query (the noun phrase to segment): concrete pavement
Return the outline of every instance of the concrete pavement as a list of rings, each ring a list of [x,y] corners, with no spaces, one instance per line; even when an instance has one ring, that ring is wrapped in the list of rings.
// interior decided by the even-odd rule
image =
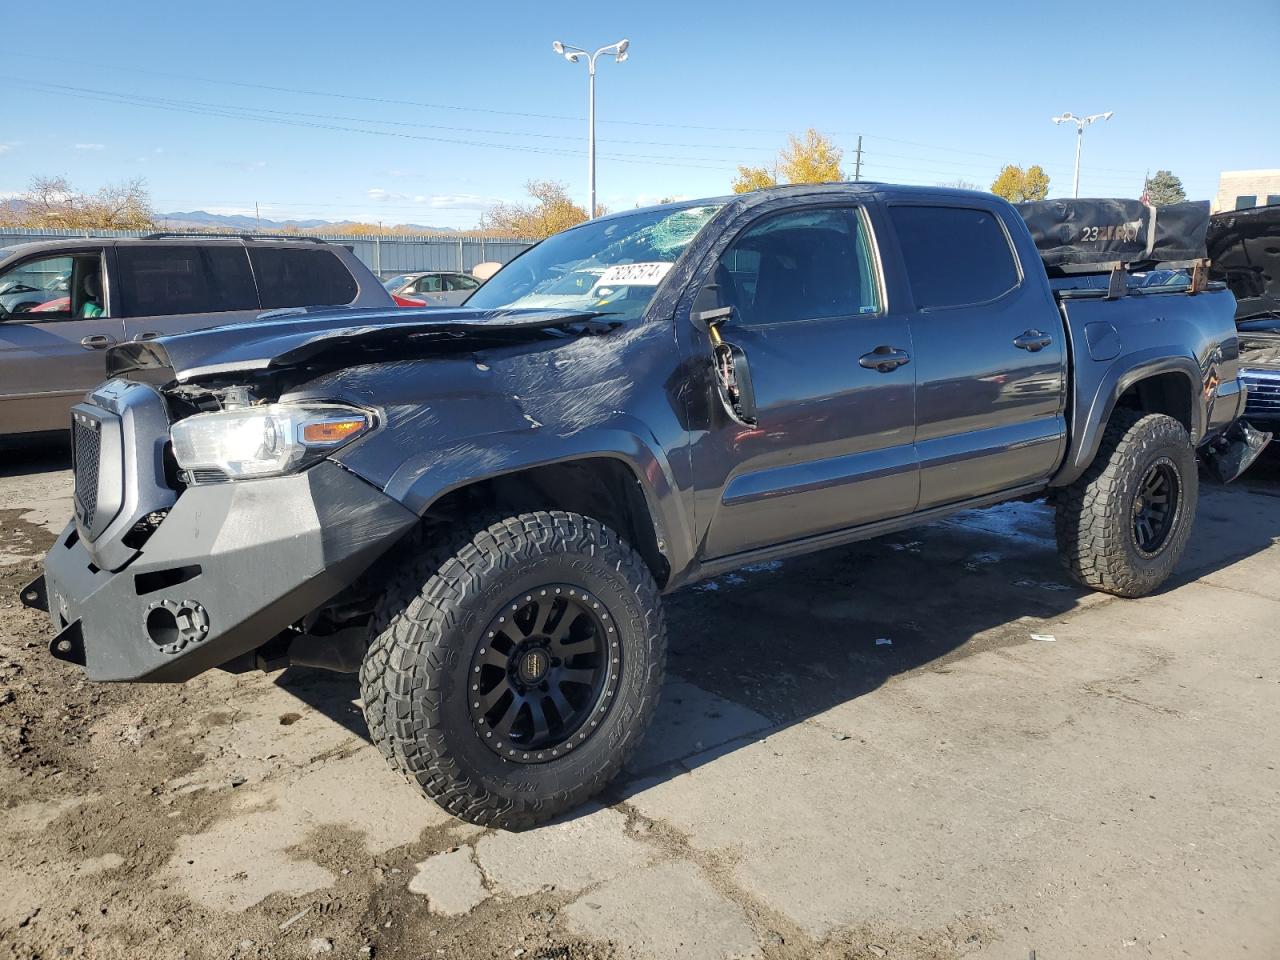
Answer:
[[[90,719],[96,769],[52,791],[6,773],[5,792],[24,799],[6,811],[0,861],[31,880],[0,906],[0,938],[27,945],[76,941],[55,919],[81,896],[57,883],[60,869],[83,873],[94,898],[127,874],[131,909],[151,924],[174,902],[192,911],[178,940],[120,940],[160,956],[204,942],[211,956],[304,956],[318,936],[344,957],[375,946],[379,956],[890,957],[1263,957],[1280,955],[1280,782],[1275,745],[1280,728],[1280,485],[1265,476],[1254,485],[1204,491],[1195,538],[1173,586],[1156,597],[1126,602],[1078,591],[1058,572],[1046,507],[1019,503],[956,518],[896,537],[740,572],[670,597],[672,672],[654,729],[626,775],[598,803],[541,829],[515,835],[461,825],[415,794],[368,745],[350,679],[294,669],[271,677],[210,674],[183,688],[137,688]],[[67,514],[65,472],[36,470],[0,477],[2,564],[23,565]],[[44,654],[21,645],[38,626],[5,609],[4,654],[16,661]],[[101,811],[100,841],[68,849],[55,835]],[[120,841],[106,816],[147,822],[146,856]],[[148,793],[121,806],[135,791],[128,764],[146,762]],[[58,698],[56,682],[21,697]]]

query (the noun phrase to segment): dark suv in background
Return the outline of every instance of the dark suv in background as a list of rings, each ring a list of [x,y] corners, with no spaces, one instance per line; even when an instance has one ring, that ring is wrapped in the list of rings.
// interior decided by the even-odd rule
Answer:
[[[104,378],[104,349],[119,343],[252,320],[268,309],[313,306],[390,307],[394,301],[376,278],[347,248],[313,240],[216,236],[200,237],[158,234],[138,239],[59,239],[0,248],[0,436],[66,429],[71,406]]]

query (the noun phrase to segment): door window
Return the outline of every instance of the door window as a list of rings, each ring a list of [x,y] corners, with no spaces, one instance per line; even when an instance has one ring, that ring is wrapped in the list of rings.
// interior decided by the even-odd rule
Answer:
[[[787,212],[763,219],[748,227],[724,254],[714,274],[721,304],[734,307],[741,324],[755,326],[824,318],[876,314],[881,308],[867,233],[861,216],[853,208],[825,208]]]
[[[0,319],[31,322],[102,317],[107,315],[100,254],[91,254],[44,257],[23,261],[0,274]]]
[[[328,249],[299,249],[264,246],[250,246],[249,251],[263,308],[345,305],[354,300],[358,292],[356,282],[340,259]]]
[[[198,246],[121,244],[117,248],[121,293],[127,317],[168,316],[258,309],[259,305],[244,248],[236,243]]]
[[[445,277],[445,286],[447,290],[454,291],[470,291],[475,289],[479,286],[479,282],[473,278],[460,274],[452,274]]]
[[[897,235],[917,310],[980,304],[996,299],[1016,286],[1021,278],[1006,231],[991,211],[972,208],[917,206],[890,206],[889,214]]]
[[[415,288],[417,293],[437,293],[443,290],[442,279],[439,275],[426,275],[419,279]]]

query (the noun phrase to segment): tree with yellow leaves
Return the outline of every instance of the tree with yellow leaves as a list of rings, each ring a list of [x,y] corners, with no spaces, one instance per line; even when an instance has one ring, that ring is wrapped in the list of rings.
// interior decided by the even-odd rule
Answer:
[[[744,193],[776,186],[777,182],[776,175],[766,168],[738,165],[738,177],[732,182],[732,189],[734,193]]]
[[[810,127],[801,138],[790,134],[787,146],[780,151],[775,168],[738,166],[738,174],[731,186],[735,193],[743,193],[775,186],[780,183],[811,184],[838,182],[844,179],[840,165],[844,153],[830,139]]]
[[[1046,199],[1050,181],[1049,177],[1039,165],[1033,165],[1025,170],[1021,167],[1013,164],[1007,164],[992,183],[991,192],[1012,202],[1017,202]]]
[[[529,180],[525,188],[536,204],[522,204],[501,202],[489,208],[480,220],[482,229],[494,235],[536,239],[542,239],[587,220],[586,210],[569,198],[566,185],[560,182],[545,180]],[[607,211],[599,205],[595,214],[599,216]]]

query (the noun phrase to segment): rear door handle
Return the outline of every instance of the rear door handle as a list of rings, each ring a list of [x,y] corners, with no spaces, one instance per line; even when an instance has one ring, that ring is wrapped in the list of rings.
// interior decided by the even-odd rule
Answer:
[[[1032,352],[1036,352],[1053,343],[1052,336],[1037,330],[1027,330],[1012,341],[1016,347]]]
[[[100,350],[109,347],[117,342],[115,338],[107,335],[95,335],[84,337],[80,342],[81,346],[87,349],[93,349]]]
[[[888,373],[910,362],[910,356],[906,351],[887,345],[881,345],[871,352],[860,357],[858,362],[860,366],[883,373]]]
[[[144,341],[156,338],[161,334],[156,331],[145,331],[137,334],[130,339],[133,341]]]

